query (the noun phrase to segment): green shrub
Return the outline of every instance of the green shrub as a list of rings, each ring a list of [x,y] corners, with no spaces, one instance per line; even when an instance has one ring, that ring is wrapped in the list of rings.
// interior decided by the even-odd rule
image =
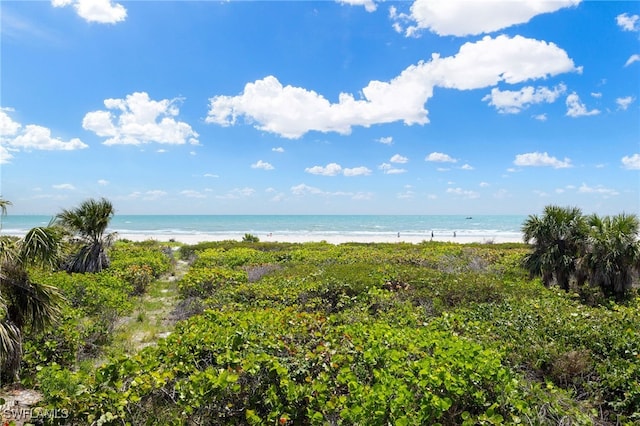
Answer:
[[[144,266],[149,269],[153,278],[157,278],[164,274],[168,273],[172,267],[172,258],[167,253],[172,253],[171,249],[154,242],[153,244],[137,243],[126,243],[119,240],[109,252],[109,256],[111,261],[110,270],[122,272],[133,266],[140,267]]]
[[[211,296],[218,288],[230,285],[234,285],[248,281],[247,272],[240,270],[236,270],[225,268],[215,268],[195,267],[190,269],[184,277],[178,283],[179,290],[182,296],[186,298],[194,296],[204,298]]]
[[[255,235],[247,233],[246,232],[242,239],[243,242],[247,242],[256,243],[260,241],[259,237],[258,237]]]

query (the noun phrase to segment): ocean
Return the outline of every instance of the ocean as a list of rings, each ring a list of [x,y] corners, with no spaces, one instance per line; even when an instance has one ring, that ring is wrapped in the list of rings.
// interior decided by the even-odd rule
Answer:
[[[435,237],[452,237],[455,231],[457,236],[481,239],[503,238],[513,240],[521,240],[521,227],[527,216],[517,215],[483,215],[473,216],[451,215],[117,215],[112,218],[108,232],[133,235],[173,235],[177,237],[185,235],[242,236],[247,233],[262,237],[266,235],[300,236],[312,240],[319,240],[323,237],[388,237],[400,234],[407,237],[429,239],[432,232]],[[2,218],[1,234],[22,236],[32,227],[47,225],[52,218],[48,216],[24,215],[8,215]]]

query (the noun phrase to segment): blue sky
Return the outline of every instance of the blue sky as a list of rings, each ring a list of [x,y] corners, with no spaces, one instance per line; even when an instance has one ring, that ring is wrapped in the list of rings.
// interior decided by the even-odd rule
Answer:
[[[13,203],[9,214],[54,214],[90,197],[108,197],[120,214],[537,214],[548,204],[579,206],[587,214],[640,213],[640,2],[563,0],[555,1],[375,1],[164,1],[54,0],[50,2],[1,1],[0,160],[0,195]]]

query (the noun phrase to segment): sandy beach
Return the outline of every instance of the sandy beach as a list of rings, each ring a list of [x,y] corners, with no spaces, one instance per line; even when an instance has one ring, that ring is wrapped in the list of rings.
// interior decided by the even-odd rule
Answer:
[[[279,242],[300,243],[325,241],[332,244],[340,244],[352,242],[363,243],[411,243],[416,244],[426,241],[451,242],[464,244],[469,243],[514,243],[522,242],[522,239],[500,236],[486,236],[442,235],[427,236],[401,235],[361,235],[356,236],[352,235],[347,236],[333,235],[316,235],[310,236],[299,234],[283,235],[267,234],[265,235],[255,235],[263,242]],[[132,233],[119,233],[117,238],[138,241],[154,240],[159,241],[174,241],[186,244],[196,244],[200,242],[232,240],[239,241],[243,239],[244,234],[154,234]]]

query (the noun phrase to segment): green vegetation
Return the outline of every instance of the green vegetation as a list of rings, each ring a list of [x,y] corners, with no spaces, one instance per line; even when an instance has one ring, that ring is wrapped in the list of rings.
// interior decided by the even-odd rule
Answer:
[[[54,322],[59,314],[60,294],[56,287],[47,285],[32,279],[28,273],[28,267],[50,267],[56,264],[60,253],[60,236],[56,229],[49,227],[37,227],[29,231],[22,240],[3,236],[0,237],[0,382],[17,380],[23,352],[23,341],[25,332],[41,332]],[[4,215],[9,202],[0,198],[0,213]]]
[[[221,424],[465,425],[486,424],[636,424],[640,422],[640,313],[637,267],[637,220],[624,216],[609,218],[582,217],[578,210],[548,209],[542,218],[531,216],[523,231],[535,244],[457,244],[429,242],[418,244],[295,244],[236,241],[212,242],[172,249],[156,242],[134,243],[120,240],[108,248],[110,267],[92,274],[58,272],[32,264],[27,268],[30,279],[57,288],[64,297],[57,323],[25,337],[22,382],[43,392],[43,410],[64,410],[65,418],[44,418],[45,424],[156,425]],[[595,259],[605,259],[606,268]]]
[[[522,228],[525,242],[533,241],[533,251],[525,257],[524,264],[533,276],[541,276],[544,285],[548,287],[554,278],[563,290],[569,291],[571,279],[575,279],[579,288],[588,280],[591,285],[598,286],[606,296],[614,295],[620,299],[632,286],[634,273],[640,269],[640,245],[638,238],[640,223],[635,215],[622,214],[611,217],[600,217],[595,214],[585,218],[578,208],[546,206],[542,218],[532,214],[525,222]]]
[[[69,210],[65,209],[56,216],[56,223],[70,234],[73,252],[64,262],[63,267],[67,272],[99,272],[110,265],[106,250],[113,240],[114,235],[104,235],[112,217],[115,212],[111,202],[103,198],[99,200],[89,199],[83,202],[77,207]]]

